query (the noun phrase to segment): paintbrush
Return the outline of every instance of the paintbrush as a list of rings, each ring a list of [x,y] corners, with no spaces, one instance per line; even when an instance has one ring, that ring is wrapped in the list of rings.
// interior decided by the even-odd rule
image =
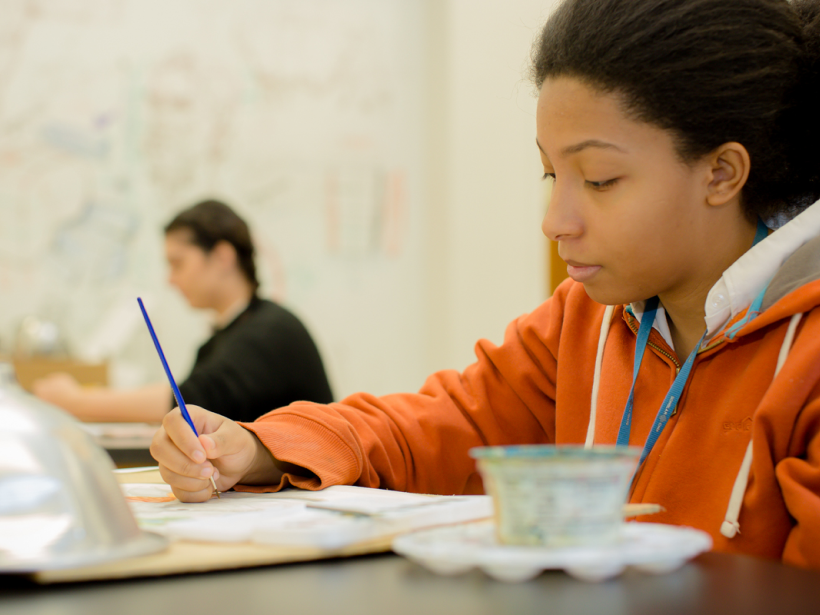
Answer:
[[[184,419],[189,425],[197,437],[199,435],[190,416],[180,391],[175,381],[151,322],[140,297],[138,302],[147,326],[159,356],[172,389],[173,393]],[[220,493],[216,486],[213,476],[211,476],[210,480],[216,495],[219,499]]]

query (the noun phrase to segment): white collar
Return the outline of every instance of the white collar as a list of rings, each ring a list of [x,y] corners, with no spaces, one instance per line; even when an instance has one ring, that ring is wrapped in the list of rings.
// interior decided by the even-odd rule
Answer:
[[[706,339],[712,338],[728,322],[751,305],[756,296],[762,292],[786,260],[799,248],[811,239],[820,235],[820,201],[818,201],[751,248],[729,267],[709,292],[705,303]],[[670,346],[674,347],[663,307],[659,305],[653,326]],[[631,303],[632,312],[639,322],[644,311],[645,301]]]

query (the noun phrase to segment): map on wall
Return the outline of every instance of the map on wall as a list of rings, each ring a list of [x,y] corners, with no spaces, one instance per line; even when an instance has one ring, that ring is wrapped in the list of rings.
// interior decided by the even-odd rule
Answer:
[[[421,243],[417,201],[420,147],[420,18],[417,3],[387,0],[2,0],[0,35],[0,349],[9,351],[20,319],[32,314],[58,323],[73,353],[89,359],[109,358],[131,384],[157,377],[136,307],[135,295],[144,294],[173,367],[183,375],[206,331],[204,318],[188,309],[166,282],[161,228],[180,209],[206,197],[225,200],[250,222],[257,245],[263,295],[282,301],[305,320],[323,351],[338,396],[362,387],[377,393],[420,384]],[[395,363],[383,360],[393,350]]]

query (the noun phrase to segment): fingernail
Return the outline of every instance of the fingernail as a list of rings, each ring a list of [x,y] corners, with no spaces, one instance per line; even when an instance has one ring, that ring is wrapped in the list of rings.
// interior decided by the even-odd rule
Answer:
[[[201,463],[205,461],[205,453],[199,450],[197,450],[193,452],[192,456],[193,460],[197,463]]]
[[[219,478],[219,471],[216,469],[214,469],[213,476],[214,480],[218,480]]]
[[[211,465],[210,467],[203,468],[201,472],[201,477],[204,478],[209,478],[215,471],[215,467],[214,469]]]

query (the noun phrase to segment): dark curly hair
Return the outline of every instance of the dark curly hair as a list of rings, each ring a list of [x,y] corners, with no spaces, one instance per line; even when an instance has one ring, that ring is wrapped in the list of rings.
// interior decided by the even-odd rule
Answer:
[[[743,143],[751,158],[751,171],[743,192],[743,209],[751,219],[798,212],[820,198],[820,0],[579,0],[564,0],[550,16],[532,52],[532,78],[539,89],[547,78],[570,75],[599,91],[621,95],[627,116],[672,132],[678,154],[683,162],[692,162],[728,141]]]
[[[225,241],[231,244],[236,251],[239,267],[253,287],[254,294],[260,285],[257,279],[254,258],[255,251],[248,226],[245,221],[226,204],[217,200],[204,200],[178,213],[166,226],[164,230],[166,235],[172,232],[184,230],[190,231],[191,242],[209,253],[219,241]]]

